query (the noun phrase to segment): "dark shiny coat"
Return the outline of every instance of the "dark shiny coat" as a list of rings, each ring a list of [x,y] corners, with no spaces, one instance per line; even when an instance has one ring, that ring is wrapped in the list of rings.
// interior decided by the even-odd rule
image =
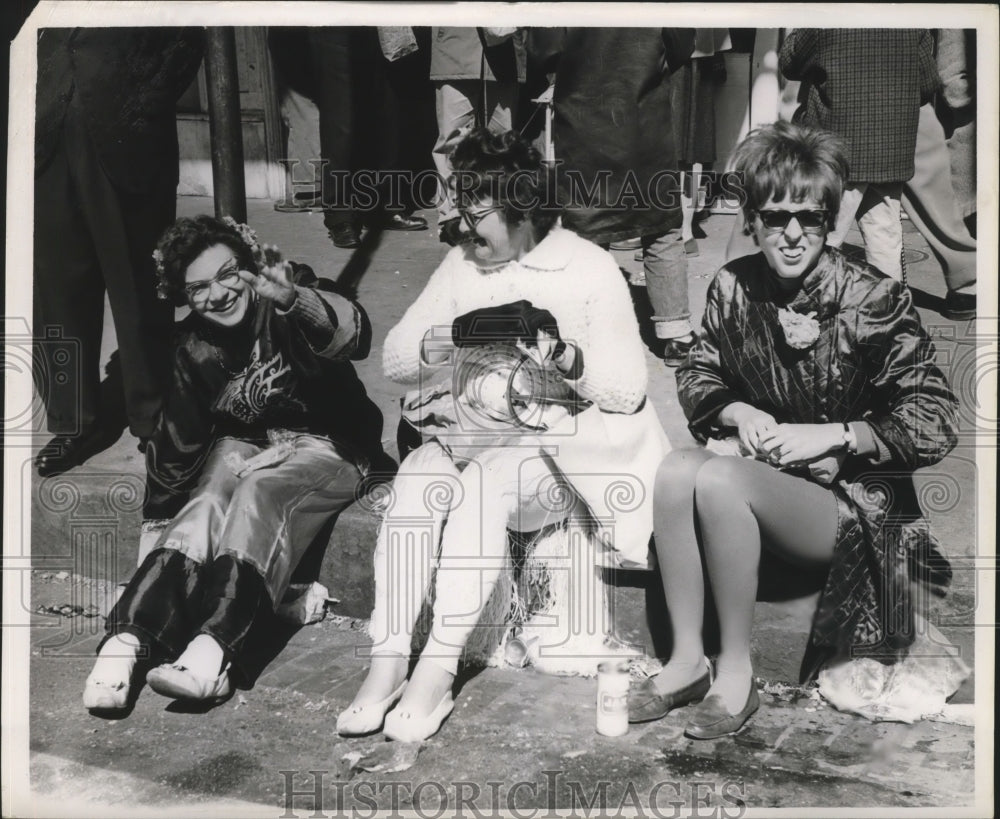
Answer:
[[[535,59],[555,69],[553,136],[556,158],[559,162],[559,201],[566,206],[563,225],[592,241],[602,243],[643,235],[655,235],[680,226],[679,184],[676,176],[677,152],[673,137],[669,74],[691,58],[695,29],[621,28],[572,28],[543,31],[536,39]],[[603,175],[607,175],[607,200],[592,207],[575,196],[564,171],[578,172],[588,188]],[[638,197],[627,195],[630,190],[638,191]]]
[[[934,346],[920,322],[908,288],[870,267],[847,260],[840,252],[829,248],[790,301],[782,295],[762,254],[735,260],[719,271],[709,288],[701,337],[677,375],[679,398],[693,434],[701,440],[724,434],[715,422],[720,408],[739,400],[771,413],[779,422],[816,423],[866,421],[889,452],[889,458],[878,465],[859,457],[848,457],[831,488],[838,500],[839,518],[836,550],[815,618],[803,678],[816,672],[814,660],[823,652],[863,651],[884,657],[903,652],[914,638],[910,580],[920,578],[940,590],[950,579],[949,563],[939,552],[918,504],[912,478],[913,470],[938,463],[955,445],[958,403],[935,360]],[[820,336],[808,350],[794,350],[786,344],[776,315],[781,305],[803,314],[816,311]]]

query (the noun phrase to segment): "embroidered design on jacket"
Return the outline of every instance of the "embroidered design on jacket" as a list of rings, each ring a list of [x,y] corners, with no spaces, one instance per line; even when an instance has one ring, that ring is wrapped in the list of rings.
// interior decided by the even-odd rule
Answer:
[[[266,361],[261,361],[260,343],[259,338],[254,345],[249,362],[245,370],[231,378],[216,402],[215,410],[231,415],[245,423],[251,423],[262,417],[268,410],[293,408],[305,411],[306,407],[301,401],[291,395],[296,383],[290,366],[286,363],[280,351]]]

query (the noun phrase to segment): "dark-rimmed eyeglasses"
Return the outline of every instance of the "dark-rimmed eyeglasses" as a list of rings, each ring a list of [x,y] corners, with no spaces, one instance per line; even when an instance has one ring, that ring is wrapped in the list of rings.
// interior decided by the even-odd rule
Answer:
[[[786,229],[792,218],[795,218],[799,226],[803,232],[814,233],[822,232],[826,227],[827,223],[827,211],[823,209],[812,209],[793,211],[774,209],[758,210],[757,213],[765,229],[770,232],[782,231]]]
[[[503,210],[502,206],[496,205],[480,211],[472,211],[464,209],[460,210],[460,214],[464,222],[471,230],[475,230],[481,221],[490,213]]]
[[[224,264],[224,265],[213,279],[189,283],[184,286],[184,291],[188,299],[195,304],[205,302],[208,298],[213,284],[217,283],[228,289],[234,289],[240,280],[238,263],[235,258]]]

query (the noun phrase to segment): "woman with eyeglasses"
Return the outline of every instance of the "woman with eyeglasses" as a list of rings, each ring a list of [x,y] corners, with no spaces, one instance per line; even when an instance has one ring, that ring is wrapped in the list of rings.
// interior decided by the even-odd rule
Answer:
[[[790,564],[827,573],[800,676],[811,681],[823,663],[867,654],[888,662],[904,656],[914,637],[911,580],[927,581],[940,590],[950,579],[949,563],[938,551],[917,503],[911,473],[939,461],[955,446],[957,401],[934,361],[935,350],[916,313],[908,288],[864,263],[852,261],[824,243],[836,220],[848,168],[841,140],[815,128],[780,122],[751,133],[736,149],[733,163],[743,179],[745,225],[760,253],[726,263],[709,286],[701,336],[677,374],[678,394],[692,433],[707,448],[671,451],[660,466],[655,485],[655,541],[673,635],[672,654],[661,671],[630,692],[630,722],[652,721],[685,704],[698,703],[688,718],[686,735],[700,739],[716,738],[739,730],[759,706],[750,653],[752,618],[763,548]],[[721,649],[714,672],[704,654],[702,631],[707,586],[718,616]]]
[[[170,519],[107,618],[107,635],[83,693],[84,706],[96,711],[128,709],[135,698],[138,662],[151,669],[145,679],[154,691],[175,699],[219,701],[248,679],[242,658],[245,640],[259,614],[280,604],[298,562],[331,519],[354,500],[367,471],[386,462],[381,445],[382,417],[349,362],[367,356],[372,334],[363,309],[304,265],[282,261],[275,247],[261,247],[253,230],[228,218],[181,218],[162,236],[155,254],[162,294],[191,313],[175,327],[173,377],[162,412],[146,450],[147,494],[143,511],[146,521]]]
[[[644,350],[627,286],[612,255],[557,224],[558,213],[549,202],[546,176],[538,152],[513,132],[497,135],[478,129],[457,145],[452,155],[456,199],[464,226],[460,244],[452,249],[385,341],[383,365],[389,379],[422,385],[403,405],[422,433],[423,443],[404,459],[394,482],[375,551],[375,602],[372,620],[373,647],[369,674],[349,707],[338,717],[337,730],[347,736],[383,731],[391,739],[416,742],[434,734],[453,708],[452,689],[460,657],[508,560],[508,529],[531,533],[580,513],[594,522],[597,537],[622,561],[646,564],[652,521],[650,485],[668,443],[646,394],[647,376]],[[424,601],[433,598],[433,623],[412,675],[408,675],[415,626]],[[440,389],[429,370],[444,367],[446,386]],[[486,627],[505,627],[505,612]]]

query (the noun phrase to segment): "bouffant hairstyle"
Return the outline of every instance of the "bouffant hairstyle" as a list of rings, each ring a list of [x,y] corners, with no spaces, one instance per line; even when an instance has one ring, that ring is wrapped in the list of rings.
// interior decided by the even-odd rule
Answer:
[[[744,225],[748,234],[756,212],[770,200],[782,200],[787,196],[797,203],[811,199],[821,204],[827,213],[827,229],[832,230],[835,226],[840,206],[844,184],[849,174],[846,145],[840,137],[825,130],[805,125],[780,121],[752,131],[736,148],[733,157],[733,168],[742,180]]]
[[[504,208],[504,216],[509,224],[518,224],[526,219],[530,220],[540,238],[547,234],[560,215],[560,209],[555,202],[550,171],[543,163],[541,155],[533,146],[514,131],[496,134],[484,128],[476,128],[457,144],[450,157],[455,174],[451,181],[458,205],[463,206],[489,198]]]
[[[159,278],[158,289],[162,295],[176,305],[186,304],[184,288],[187,267],[206,250],[217,245],[224,245],[233,251],[241,269],[257,272],[253,251],[236,228],[217,218],[206,214],[193,217],[182,217],[167,229],[158,242],[156,254]]]

